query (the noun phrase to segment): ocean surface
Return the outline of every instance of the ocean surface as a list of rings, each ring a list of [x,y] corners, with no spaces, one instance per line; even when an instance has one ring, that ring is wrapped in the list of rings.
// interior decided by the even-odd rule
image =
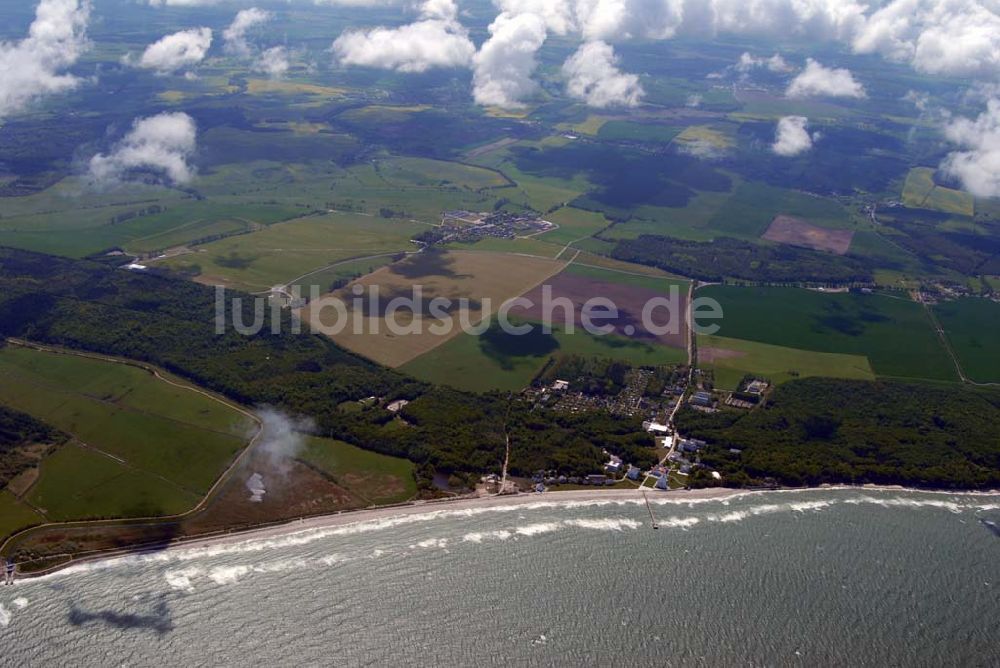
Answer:
[[[528,506],[445,510],[222,545],[183,548],[89,564],[0,590],[0,664],[5,666],[208,665],[759,665],[1000,665],[1000,496],[930,494],[887,491],[821,490],[757,493],[726,500],[688,501],[649,495],[661,529],[654,531],[642,502],[561,502],[551,494]]]

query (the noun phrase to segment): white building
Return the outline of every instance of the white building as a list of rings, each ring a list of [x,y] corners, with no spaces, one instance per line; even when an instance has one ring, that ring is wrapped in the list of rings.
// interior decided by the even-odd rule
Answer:
[[[665,435],[670,433],[670,428],[666,425],[656,422],[649,421],[642,423],[647,432],[657,434],[663,434]]]
[[[390,412],[395,414],[399,413],[402,409],[410,403],[408,400],[401,399],[392,402],[387,405],[386,409]]]

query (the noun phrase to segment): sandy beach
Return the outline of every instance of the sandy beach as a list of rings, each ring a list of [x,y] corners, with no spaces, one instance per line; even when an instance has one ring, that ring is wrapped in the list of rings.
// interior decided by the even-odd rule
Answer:
[[[379,522],[404,521],[408,518],[425,517],[429,520],[506,509],[566,508],[607,505],[635,505],[635,512],[646,515],[644,496],[658,517],[663,506],[721,502],[748,496],[819,493],[836,491],[879,492],[949,496],[1000,497],[1000,491],[936,491],[912,489],[903,487],[866,485],[862,486],[829,486],[813,488],[788,488],[769,490],[748,490],[721,488],[669,491],[610,489],[555,491],[496,496],[466,497],[429,501],[341,512],[240,531],[179,539],[168,546],[149,550],[128,549],[91,555],[68,562],[43,572],[19,575],[19,579],[31,579],[49,576],[73,567],[145,553],[219,547],[271,541],[293,537],[297,534],[307,534]]]
[[[432,515],[444,517],[471,511],[503,507],[537,507],[579,504],[588,505],[623,503],[643,504],[643,494],[640,490],[578,490],[537,494],[525,493],[513,495],[472,497],[419,502],[403,505],[373,508],[321,516],[218,536],[198,537],[179,541],[167,549],[188,548],[276,538],[299,532],[321,530],[415,515]],[[698,490],[663,492],[645,491],[650,503],[654,505],[665,501],[673,503],[700,502],[722,500],[759,492],[720,488]]]

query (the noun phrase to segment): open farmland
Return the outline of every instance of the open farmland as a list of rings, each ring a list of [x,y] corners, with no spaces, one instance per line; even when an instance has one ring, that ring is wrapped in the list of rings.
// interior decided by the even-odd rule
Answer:
[[[595,336],[578,329],[570,334],[555,326],[550,334],[543,333],[540,323],[534,322],[532,333],[522,336],[508,335],[495,326],[481,336],[464,334],[402,366],[401,371],[425,381],[469,391],[484,392],[493,390],[518,391],[526,387],[552,358],[565,355],[611,359],[639,366],[657,366],[687,362],[687,354],[684,350],[615,335]]]
[[[557,308],[546,314],[543,304],[546,290],[551,290],[551,299],[568,300],[573,304],[573,327],[582,328],[583,306],[595,297],[611,300],[617,310],[617,318],[603,318],[595,324],[613,326],[615,333],[648,343],[684,349],[686,345],[686,334],[683,319],[687,309],[688,288],[685,284],[664,279],[624,274],[606,270],[583,267],[572,267],[523,296],[534,304],[530,309],[518,305],[511,312],[519,318],[562,326],[569,325],[564,310]],[[676,294],[676,313],[670,313],[664,308],[657,309],[652,316],[656,326],[676,325],[670,332],[663,334],[651,332],[643,324],[643,308],[654,299],[668,299]]]
[[[950,344],[959,361],[966,376],[975,382],[986,383],[1000,383],[1000,304],[986,299],[976,298],[967,298],[959,300],[940,303],[934,307],[935,316],[943,327]]]
[[[926,209],[971,217],[975,214],[975,200],[971,194],[937,185],[934,180],[935,169],[919,167],[911,170],[907,175],[902,195],[904,205],[911,208]]]
[[[850,249],[854,234],[852,230],[835,230],[811,225],[803,220],[789,216],[782,215],[774,219],[762,238],[769,241],[833,253],[839,255],[845,255]]]
[[[428,251],[363,277],[348,288],[333,294],[347,305],[347,326],[331,336],[336,342],[352,351],[389,367],[397,367],[435,348],[461,332],[458,300],[467,299],[469,304],[468,321],[474,325],[498,309],[503,303],[532,289],[562,269],[565,263],[538,257],[470,251]],[[397,312],[396,320],[403,329],[412,326],[421,330],[418,334],[395,335],[386,327],[385,310],[395,297],[412,298],[414,285],[421,286],[425,308],[414,313],[404,310]],[[426,309],[429,301],[437,298],[449,299],[455,309],[446,311],[452,330],[444,335],[429,332],[429,327],[436,321]],[[335,328],[339,319],[334,311],[317,313],[312,305],[304,310],[302,319],[313,324],[314,329]],[[369,299],[362,300],[362,310],[356,310],[350,291],[358,287],[370,295],[375,286],[380,294],[379,308],[373,310]],[[362,333],[356,333],[355,322],[359,323]]]
[[[222,285],[252,291],[263,291],[277,285],[283,285],[310,271],[321,269],[339,262],[388,253],[415,250],[409,239],[427,227],[407,221],[390,220],[352,213],[332,213],[273,225],[254,233],[225,239],[197,247],[194,252],[169,258],[157,264],[196,277],[199,282]]]
[[[830,293],[792,288],[756,288],[713,286],[698,291],[696,296],[716,299],[723,306],[724,316],[718,336],[752,341],[801,350],[863,356],[868,358],[875,373],[880,376],[955,381],[957,376],[950,358],[933,329],[922,306],[912,301],[903,293],[890,295],[872,294]]]
[[[863,356],[809,351],[742,340],[711,336],[699,336],[698,341],[698,367],[714,371],[716,385],[719,389],[736,390],[741,380],[747,375],[767,378],[777,385],[790,380],[815,376],[836,378],[874,380],[875,375],[867,358]]]
[[[42,509],[48,521],[103,517],[129,517],[181,513],[196,504],[243,446],[252,430],[252,423],[239,412],[192,390],[165,383],[143,369],[111,362],[10,346],[0,350],[0,402],[43,421],[71,435],[74,439],[41,462],[39,479],[23,495],[34,507]]]

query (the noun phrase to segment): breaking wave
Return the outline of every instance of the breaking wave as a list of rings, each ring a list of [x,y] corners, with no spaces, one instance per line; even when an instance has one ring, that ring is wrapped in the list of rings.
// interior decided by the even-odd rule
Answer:
[[[566,511],[613,507],[638,509],[646,502],[640,497],[630,498],[592,499],[566,501],[537,501],[471,508],[433,510],[358,521],[346,525],[300,529],[290,528],[285,534],[236,541],[175,548],[148,554],[137,554],[78,564],[48,576],[43,579],[144,564],[177,564],[163,575],[172,589],[190,592],[193,579],[204,574],[197,566],[183,567],[185,563],[222,557],[272,552],[306,545],[331,538],[356,536],[443,520],[514,514],[520,519],[533,511]],[[996,494],[943,494],[920,493],[919,497],[906,497],[895,491],[893,496],[879,496],[890,490],[875,490],[857,496],[743,506],[750,499],[774,499],[775,495],[798,494],[839,494],[858,492],[857,488],[828,488],[813,490],[753,491],[737,493],[723,498],[688,498],[679,493],[675,496],[649,496],[649,504],[656,508],[670,507],[687,508],[693,512],[687,516],[673,514],[665,519],[657,518],[658,527],[688,529],[702,523],[731,524],[755,517],[787,512],[795,513],[818,512],[835,505],[869,505],[886,508],[930,508],[954,513],[977,512],[1000,509]],[[635,530],[643,523],[631,518],[585,518],[546,521],[496,529],[468,532],[456,539],[467,544],[541,535],[569,528],[610,531]],[[252,573],[302,567],[300,562],[280,566],[257,566],[246,572],[212,571],[209,576],[213,581],[228,583]],[[448,538],[430,538],[409,544],[412,549],[444,549],[448,544]],[[332,555],[313,565],[320,567],[332,565],[348,558]],[[709,512],[705,505],[726,508],[724,512]],[[739,501],[743,507],[732,508]]]

